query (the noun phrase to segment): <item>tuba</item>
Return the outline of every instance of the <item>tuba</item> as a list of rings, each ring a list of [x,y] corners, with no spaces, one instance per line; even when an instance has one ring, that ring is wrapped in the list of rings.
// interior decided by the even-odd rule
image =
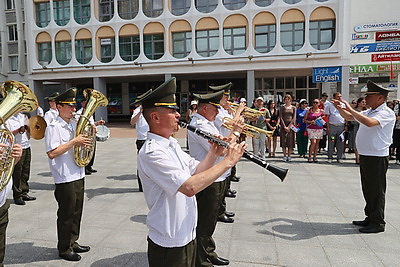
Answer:
[[[96,90],[88,88],[84,90],[83,94],[87,101],[86,105],[81,115],[80,115],[75,133],[75,137],[80,135],[84,135],[91,139],[91,145],[87,147],[83,147],[75,145],[74,148],[74,158],[75,162],[79,167],[83,167],[89,164],[93,156],[96,142],[96,133],[95,126],[91,124],[89,119],[94,113],[98,107],[103,106],[107,106],[108,102],[107,98],[100,92]]]
[[[38,102],[34,93],[25,85],[16,81],[6,81],[0,88],[2,96],[4,98],[0,105],[0,126],[3,125],[5,129],[0,129],[0,143],[6,145],[5,147],[0,147],[0,191],[3,191],[10,179],[13,171],[15,159],[11,156],[16,137],[6,128],[5,121],[18,112],[30,112],[34,110],[38,107]]]

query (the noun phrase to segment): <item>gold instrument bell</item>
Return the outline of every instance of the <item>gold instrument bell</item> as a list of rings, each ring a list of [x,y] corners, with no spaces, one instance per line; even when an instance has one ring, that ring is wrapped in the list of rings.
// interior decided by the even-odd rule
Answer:
[[[47,126],[46,122],[41,116],[37,115],[34,115],[36,116],[32,116],[29,120],[30,136],[30,137],[37,140],[44,138],[45,134],[45,130]]]
[[[275,131],[270,131],[264,130],[260,128],[247,124],[245,124],[245,125],[242,132],[244,134],[247,136],[255,138],[259,138],[261,133],[264,133],[267,137],[271,138],[274,132]],[[233,119],[232,119],[228,117],[224,117],[222,126],[226,128],[231,130],[232,129]]]

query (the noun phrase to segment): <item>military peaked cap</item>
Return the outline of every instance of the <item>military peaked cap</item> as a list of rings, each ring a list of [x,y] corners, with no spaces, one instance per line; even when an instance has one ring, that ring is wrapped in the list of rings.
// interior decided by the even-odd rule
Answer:
[[[229,95],[230,94],[230,90],[232,86],[232,82],[230,82],[228,83],[223,85],[217,86],[209,86],[210,89],[214,91],[217,91],[224,90],[224,94],[227,95]]]
[[[220,91],[214,93],[204,94],[193,94],[193,96],[197,98],[199,103],[207,103],[215,106],[218,107],[220,106],[220,101],[224,92],[224,90],[220,90]]]
[[[364,93],[367,95],[374,94],[378,94],[387,96],[390,91],[391,93],[391,90],[383,87],[369,80],[367,82],[367,89]]]
[[[58,104],[62,104],[75,105],[76,103],[76,97],[77,89],[75,88],[71,88],[69,89],[63,93],[59,95],[55,98],[56,103]]]
[[[179,109],[176,103],[176,95],[175,97],[176,89],[176,79],[177,78],[173,77],[168,80],[155,89],[150,89],[145,93],[137,97],[137,99],[134,104],[142,104],[143,109],[155,107],[165,107],[175,109]]]
[[[58,95],[59,97],[59,92],[56,92],[51,95],[44,98],[45,99],[49,100],[47,101],[51,101],[54,100]]]

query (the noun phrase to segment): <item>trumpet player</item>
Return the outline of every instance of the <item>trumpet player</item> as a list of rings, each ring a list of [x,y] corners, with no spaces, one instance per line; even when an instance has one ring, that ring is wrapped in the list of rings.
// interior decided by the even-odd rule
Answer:
[[[253,148],[255,156],[260,154],[263,160],[265,160],[266,144],[266,134],[262,132],[261,132],[258,138],[253,137]],[[268,110],[266,110],[265,118],[264,116],[260,116],[259,118],[251,118],[250,120],[253,126],[265,130],[267,130],[267,124],[270,120],[270,114]],[[261,110],[261,111],[265,110],[264,105],[264,101],[263,97],[259,97],[255,99],[254,105],[256,110]]]
[[[3,263],[5,255],[6,235],[6,231],[8,223],[8,212],[10,205],[9,199],[7,201],[7,196],[12,189],[12,181],[9,182],[3,191],[0,191],[0,266],[3,266]],[[16,165],[20,159],[22,155],[22,146],[19,144],[14,144],[12,150],[11,157],[15,158]],[[0,143],[0,157],[2,157],[3,152],[3,148],[7,147],[7,144]]]
[[[84,167],[79,167],[75,162],[73,148],[75,145],[84,146],[91,146],[91,139],[81,135],[74,137],[77,123],[73,119],[76,101],[76,89],[72,88],[61,94],[55,98],[56,106],[59,113],[58,117],[47,126],[45,134],[46,151],[49,159],[49,165],[55,184],[55,197],[58,204],[57,219],[57,232],[58,240],[57,247],[60,257],[68,261],[78,261],[82,258],[78,253],[88,252],[91,247],[81,245],[77,243],[79,237],[81,220],[83,208],[84,192],[84,184],[85,172]]]

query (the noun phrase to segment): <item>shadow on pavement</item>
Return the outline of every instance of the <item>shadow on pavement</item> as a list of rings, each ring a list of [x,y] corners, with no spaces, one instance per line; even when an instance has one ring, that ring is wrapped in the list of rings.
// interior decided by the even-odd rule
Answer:
[[[137,267],[148,266],[147,261],[147,253],[142,252],[140,253],[130,253],[124,254],[111,258],[102,259],[95,262],[90,265],[92,267],[116,266],[133,266]]]
[[[40,172],[42,173],[38,173],[36,174],[42,176],[47,177],[52,177],[52,176],[51,172]]]
[[[284,218],[277,218],[266,221],[253,223],[254,225],[258,225],[262,226],[266,225],[270,226],[271,230],[266,229],[257,231],[258,233],[268,235],[274,236],[282,239],[295,241],[300,240],[310,239],[318,236],[339,235],[347,235],[356,234],[359,232],[349,223],[333,223],[311,222],[304,222],[297,220],[288,219]]]
[[[103,188],[90,189],[86,189],[85,191],[89,200],[97,196],[112,194],[119,194],[132,193],[139,192],[139,190],[138,189],[118,188],[111,188],[101,187]]]
[[[119,181],[128,180],[137,180],[137,175],[135,174],[123,174],[125,175],[113,176],[107,176],[106,179],[121,180]]]
[[[129,219],[134,222],[138,222],[141,223],[146,224],[146,221],[147,215],[137,215],[133,216]]]
[[[54,185],[53,180],[52,178],[50,182],[49,180],[49,184],[45,183],[31,182],[29,182],[29,189],[32,190],[43,190],[54,191],[55,187],[55,183]]]
[[[4,263],[5,265],[14,264],[25,264],[30,265],[27,263],[42,262],[49,261],[59,259],[58,252],[56,248],[52,248],[35,246],[33,242],[23,242],[25,243],[11,244],[6,244],[6,255]]]

